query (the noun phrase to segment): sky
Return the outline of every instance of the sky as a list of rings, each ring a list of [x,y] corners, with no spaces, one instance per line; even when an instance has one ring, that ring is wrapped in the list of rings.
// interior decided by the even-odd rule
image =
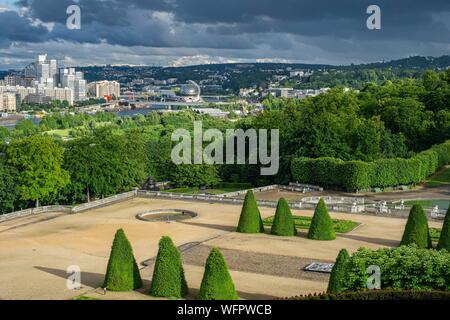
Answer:
[[[104,65],[140,65],[179,66],[212,63],[247,62],[288,62],[334,64],[355,64],[402,58],[415,55],[428,56],[438,56],[450,54],[450,0],[209,0],[0,0],[0,70],[21,68],[33,61],[38,54],[47,53],[67,66]],[[67,7],[75,4],[81,8],[81,29],[67,29]],[[369,5],[378,5],[381,12],[381,29],[369,30],[365,24],[370,15],[366,11]]]

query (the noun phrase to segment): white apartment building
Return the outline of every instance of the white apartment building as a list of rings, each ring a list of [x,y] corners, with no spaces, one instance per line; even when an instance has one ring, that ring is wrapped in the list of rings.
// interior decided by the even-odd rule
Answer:
[[[15,112],[17,108],[17,99],[16,94],[12,93],[1,93],[0,96],[0,112]]]
[[[19,98],[19,102],[23,102],[27,97],[28,95],[37,93],[37,88],[18,86],[0,86],[0,94],[5,93],[10,93],[17,94]]]
[[[52,101],[53,100],[57,100],[64,101],[64,100],[68,101],[69,105],[73,105],[74,103],[74,94],[72,89],[68,88],[53,88],[51,89],[45,89],[43,93],[45,97],[50,97]]]
[[[92,82],[88,84],[88,94],[96,98],[102,98],[106,96],[112,96],[119,97],[120,95],[120,83],[115,81],[105,81],[107,80],[103,81]]]
[[[84,76],[82,72],[76,72],[74,68],[67,68],[63,69],[60,69],[60,81],[61,87],[68,88],[72,89],[74,94],[74,101],[82,101],[86,100],[86,96],[87,84],[85,79],[84,81]]]

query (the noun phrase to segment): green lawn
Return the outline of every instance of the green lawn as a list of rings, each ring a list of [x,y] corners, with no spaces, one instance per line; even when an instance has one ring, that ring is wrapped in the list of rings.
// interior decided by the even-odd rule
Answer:
[[[202,193],[199,188],[193,187],[189,188],[178,188],[174,189],[166,190],[163,192],[176,193],[187,194],[191,194],[193,195]],[[204,191],[208,194],[212,194],[216,195],[231,192],[239,191],[242,189],[238,188],[215,188],[211,189],[207,189]]]
[[[332,219],[335,231],[339,233],[347,233],[351,231],[356,228],[359,224],[359,223],[350,220],[346,220]],[[294,222],[296,227],[300,229],[309,229],[311,222],[312,218],[311,217],[299,216],[293,216],[294,218]],[[263,223],[267,226],[271,226],[274,218],[274,216],[272,216],[267,218],[263,219]]]
[[[443,170],[439,171],[436,175],[432,176],[430,179],[426,181],[425,186],[429,187],[433,187],[446,185],[450,185],[450,166],[446,166]]]
[[[60,136],[62,138],[68,138],[69,136],[69,134],[72,129],[55,129],[57,130],[46,131],[45,133],[51,136],[54,135]]]
[[[412,200],[408,201],[405,201],[404,204],[405,206],[409,206],[418,205],[422,206],[424,208],[429,208],[433,206],[433,202],[430,200]]]

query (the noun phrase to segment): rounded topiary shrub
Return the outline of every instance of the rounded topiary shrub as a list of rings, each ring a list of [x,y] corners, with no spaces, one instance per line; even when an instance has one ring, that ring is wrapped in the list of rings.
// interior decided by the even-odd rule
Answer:
[[[131,245],[122,229],[119,229],[115,235],[104,281],[103,288],[112,291],[130,291],[142,287],[142,282],[137,264],[133,255],[133,251]]]
[[[264,228],[260,213],[253,193],[250,189],[246,195],[244,201],[237,229],[236,231],[242,233],[264,233]]]
[[[437,248],[439,250],[444,249],[450,252],[450,207],[449,205],[444,221]]]
[[[346,265],[349,259],[349,255],[346,249],[341,249],[337,257],[330,276],[327,291],[327,293],[337,293],[345,290],[345,285],[344,285],[346,277]]]
[[[152,280],[150,292],[151,295],[159,297],[174,297],[179,298],[183,297],[188,293],[188,289],[185,277],[180,253],[170,238],[165,236],[161,238],[159,245],[159,249],[156,260]]]
[[[323,199],[320,199],[315,209],[314,215],[312,219],[308,234],[308,239],[319,240],[334,240],[336,237],[332,220],[329,214],[325,203]]]
[[[272,225],[271,234],[281,236],[293,236],[297,235],[297,230],[295,226],[294,219],[291,211],[287,202],[284,198],[280,198],[278,202],[274,219]]]
[[[426,215],[423,209],[420,205],[416,204],[411,208],[400,245],[408,245],[415,244],[419,248],[432,248],[431,239],[429,231],[428,223]]]
[[[199,293],[197,297],[198,300],[238,300],[239,298],[234,286],[234,284],[230,275],[225,261],[220,251],[216,248],[214,248],[207,259]]]

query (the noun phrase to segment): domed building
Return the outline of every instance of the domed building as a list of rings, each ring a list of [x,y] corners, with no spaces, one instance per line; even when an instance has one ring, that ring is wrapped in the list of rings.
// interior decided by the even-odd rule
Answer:
[[[189,83],[185,84],[180,87],[179,95],[182,97],[184,101],[189,102],[197,102],[201,101],[200,94],[201,94],[201,90],[198,84],[193,81],[189,81]]]

